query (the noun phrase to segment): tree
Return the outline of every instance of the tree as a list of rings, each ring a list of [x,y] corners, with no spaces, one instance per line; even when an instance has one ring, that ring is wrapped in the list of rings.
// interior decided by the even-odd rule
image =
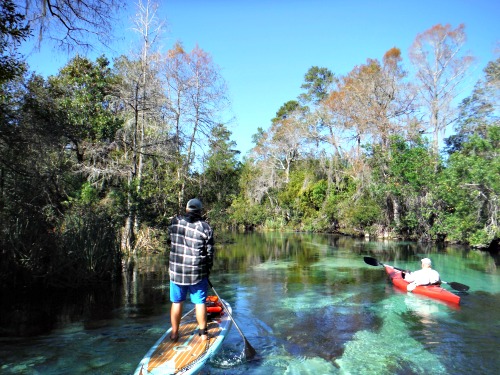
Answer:
[[[338,84],[338,80],[335,76],[329,69],[313,66],[307,72],[304,78],[304,82],[300,87],[307,91],[299,95],[300,102],[304,105],[312,105],[312,108],[304,107],[304,111],[307,117],[306,121],[309,129],[309,138],[318,145],[321,143],[329,143],[334,147],[336,152],[341,153],[337,143],[337,136],[333,134],[333,129],[329,125],[330,118],[324,104],[333,90],[334,86]],[[329,129],[328,134],[325,134],[325,129]]]
[[[407,140],[399,136],[393,136],[390,141],[390,148],[383,150],[374,150],[369,160],[373,169],[372,176],[373,182],[369,189],[377,198],[384,210],[386,227],[391,227],[406,237],[422,240],[429,240],[429,233],[433,218],[436,213],[433,209],[433,183],[436,178],[434,162],[430,148],[423,139]]]
[[[205,204],[209,208],[208,217],[214,219],[221,224],[227,221],[227,211],[230,206],[232,201],[238,195],[238,181],[241,167],[237,157],[240,152],[235,149],[236,143],[230,139],[231,133],[223,124],[220,124],[213,129],[208,144],[208,150],[207,157],[204,163],[203,182],[202,182],[199,196],[203,197]]]
[[[439,137],[456,118],[452,105],[458,93],[458,88],[474,59],[471,55],[462,51],[466,41],[465,27],[462,23],[454,30],[449,24],[445,25],[438,24],[417,36],[410,49],[410,59],[416,70],[416,78],[419,83],[418,88],[419,96],[427,112],[428,125],[433,134],[434,144],[434,151],[438,156]]]
[[[22,153],[22,138],[19,133],[19,126],[20,116],[19,109],[22,104],[22,98],[26,91],[22,89],[23,79],[24,65],[16,51],[19,44],[29,36],[29,29],[27,25],[23,25],[24,19],[23,15],[16,12],[14,1],[10,0],[0,1],[0,118],[0,210],[4,208],[7,200],[5,194],[9,189],[5,187],[8,180],[7,174],[9,170],[15,169],[12,157],[17,159]]]
[[[364,140],[372,144],[379,144],[385,150],[388,146],[389,137],[407,130],[404,126],[408,124],[407,118],[413,110],[412,105],[412,99],[408,92],[408,88],[403,81],[407,74],[401,67],[401,54],[399,49],[393,48],[385,53],[382,65],[378,60],[368,59],[366,64],[355,67],[342,81],[340,88],[342,95],[341,110],[346,120],[345,126],[353,129],[359,152],[359,147]]]
[[[368,59],[366,63],[355,67],[346,76],[340,77],[335,88],[330,93],[320,104],[315,111],[322,119],[322,126],[317,128],[316,139],[320,140],[333,148],[329,171],[329,183],[334,185],[336,189],[342,189],[345,179],[345,173],[349,173],[354,180],[359,191],[358,196],[362,196],[362,189],[367,188],[370,177],[370,170],[364,159],[362,147],[368,146],[381,152],[388,150],[390,146],[390,138],[397,134],[409,139],[412,131],[413,98],[406,79],[406,73],[402,67],[401,51],[397,48],[392,48],[384,54],[382,63],[375,59]]]
[[[447,147],[447,152],[451,154],[462,149],[463,145],[475,134],[482,138],[486,137],[487,128],[498,121],[498,115],[500,99],[500,58],[495,61],[489,62],[484,70],[485,78],[478,81],[475,86],[471,95],[463,100],[459,107],[459,116],[455,125],[456,134],[453,135],[444,140]]]
[[[16,13],[14,2],[13,0],[5,0],[0,3],[0,85],[14,78],[22,73],[24,65],[16,51],[20,43],[28,38],[30,34],[28,26],[24,24],[24,17],[21,13]]]
[[[57,113],[58,119],[64,130],[64,134],[76,155],[79,163],[83,163],[85,159],[85,153],[92,154],[93,146],[98,142],[105,142],[109,144],[114,139],[116,131],[121,127],[122,123],[109,110],[108,103],[111,92],[111,84],[114,79],[107,59],[102,56],[96,59],[95,63],[86,58],[75,56],[66,66],[62,68],[57,76],[48,77],[48,88],[55,104],[54,109]]]
[[[276,116],[270,121],[274,124],[277,124],[291,116],[293,116],[295,112],[301,110],[305,112],[306,108],[302,106],[298,102],[294,100],[290,100],[282,105],[276,113]]]
[[[500,237],[500,227],[498,215],[500,204],[500,159],[498,151],[500,147],[500,122],[498,116],[498,111],[500,80],[500,59],[488,63],[484,71],[485,75],[484,79],[479,80],[470,96],[463,100],[457,125],[457,134],[447,139],[448,150],[450,154],[447,167],[440,177],[438,193],[443,205],[435,231],[447,236],[448,240],[466,242],[478,247],[487,247]]]
[[[272,121],[271,128],[266,132],[261,132],[260,139],[256,137],[257,143],[252,152],[256,160],[264,161],[276,171],[284,171],[284,183],[288,183],[292,164],[301,157],[307,142],[307,126],[304,120],[306,108],[302,106],[296,101],[292,100],[287,102],[280,107]]]
[[[306,92],[299,95],[300,100],[305,103],[311,102],[316,105],[327,97],[330,91],[332,85],[335,81],[335,77],[333,73],[328,69],[323,67],[313,66],[308,71],[305,75],[304,80],[305,81],[301,86],[301,88],[306,90]]]
[[[178,159],[180,164],[177,175],[179,187],[178,202],[178,210],[182,210],[186,186],[192,167],[196,162],[197,151],[200,155],[205,152],[203,146],[210,137],[211,132],[221,122],[219,118],[221,112],[227,104],[226,91],[226,85],[210,55],[197,46],[190,52],[186,52],[180,43],[176,44],[167,54],[164,65],[164,79],[166,83],[165,93],[167,100],[166,115],[173,123],[178,149]]]
[[[500,208],[500,157],[498,151],[500,147],[500,127],[497,123],[486,128],[485,136],[472,135],[468,141],[462,145],[462,149],[452,154],[449,159],[447,168],[439,179],[438,192],[442,205],[435,230],[450,241],[457,241],[471,244],[477,247],[487,248],[496,240],[500,239],[500,225],[498,215]]]
[[[89,176],[84,166],[96,149],[103,150],[99,145],[106,142],[99,131],[114,123],[105,113],[105,101],[100,93],[106,91],[105,69],[86,61],[71,62],[58,77],[51,77],[50,83],[39,76],[34,75],[24,80],[18,79],[9,83],[9,104],[2,108],[9,120],[0,122],[0,218],[2,225],[0,236],[2,285],[8,285],[34,282],[62,286],[71,280],[71,286],[78,286],[82,282],[106,278],[116,271],[116,267],[120,262],[116,251],[118,242],[114,224],[104,206],[97,206],[100,190],[86,181]],[[70,152],[71,139],[78,143],[79,153]],[[72,87],[74,95],[68,95]],[[82,143],[87,146],[83,153]]]
[[[110,35],[115,18],[124,3],[118,0],[36,0],[15,0],[16,7],[24,13],[31,29],[35,30],[38,35],[38,47],[45,38],[52,40],[61,48],[71,50],[75,48],[87,49],[92,47],[92,39],[106,45],[110,39]]]
[[[159,54],[155,50],[158,41],[161,36],[163,24],[158,18],[156,13],[158,5],[148,0],[145,4],[139,0],[137,13],[134,22],[134,29],[139,35],[141,39],[140,53],[132,60],[123,56],[115,62],[116,68],[120,79],[118,83],[116,93],[122,116],[125,122],[124,130],[121,135],[120,143],[124,152],[124,162],[127,166],[127,207],[128,213],[124,229],[124,242],[122,246],[129,251],[136,251],[135,244],[135,239],[141,225],[141,213],[139,205],[143,180],[144,163],[148,155],[153,157],[153,151],[158,143],[162,143],[168,134],[168,129],[161,129],[163,124],[161,111],[164,104],[164,99],[161,82],[159,76]],[[163,133],[163,137],[158,138]]]
[[[63,192],[62,188],[67,180],[63,176],[67,170],[62,153],[54,153],[59,143],[60,135],[57,131],[59,124],[52,124],[53,118],[48,110],[41,105],[37,105],[38,93],[48,98],[44,79],[34,76],[31,80],[25,80],[22,76],[1,85],[0,138],[0,219],[2,223],[0,231],[0,276],[2,285],[21,285],[34,276],[43,276],[44,267],[43,260],[55,245],[55,238],[53,231],[57,217],[61,214],[62,207],[61,203]]]
[[[228,210],[231,222],[234,227],[242,226],[246,229],[252,229],[263,224],[268,216],[262,203],[265,192],[256,190],[256,187],[260,186],[258,180],[261,174],[261,170],[250,160],[246,159],[242,163],[239,174],[238,189],[239,191],[238,196],[233,199],[231,205]]]

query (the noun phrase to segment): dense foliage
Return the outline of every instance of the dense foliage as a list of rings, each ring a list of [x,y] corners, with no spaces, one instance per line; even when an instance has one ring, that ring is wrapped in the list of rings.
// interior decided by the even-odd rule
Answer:
[[[279,108],[268,129],[260,128],[254,137],[255,147],[241,162],[223,116],[226,103],[225,84],[209,54],[198,47],[189,52],[178,42],[166,53],[153,49],[155,36],[140,28],[144,44],[139,56],[122,56],[111,62],[103,55],[94,61],[78,55],[72,59],[54,76],[45,78],[28,71],[19,55],[7,53],[6,40],[20,42],[30,34],[10,1],[2,3],[2,13],[0,77],[0,281],[5,285],[39,284],[61,286],[79,286],[113,279],[120,273],[122,256],[165,249],[165,229],[170,217],[182,211],[186,201],[195,195],[203,201],[209,222],[217,229],[233,228],[340,232],[348,234],[406,238],[427,241],[457,241],[485,248],[498,242],[500,235],[498,220],[500,185],[500,128],[498,120],[499,60],[490,62],[483,78],[461,105],[454,134],[446,140],[446,153],[438,155],[426,132],[434,133],[435,122],[423,120],[427,111],[418,101],[418,88],[410,84],[399,49],[390,49],[381,61],[371,59],[340,78],[325,68],[313,67],[305,74],[304,93]]]
[[[500,231],[498,220],[498,202],[500,191],[498,98],[500,83],[499,60],[489,63],[485,70],[485,77],[479,81],[471,95],[462,101],[456,121],[455,134],[446,139],[446,153],[436,155],[434,147],[424,133],[425,124],[408,117],[394,121],[386,111],[386,127],[356,128],[351,139],[356,139],[350,150],[341,150],[339,145],[345,145],[348,136],[341,143],[332,139],[327,132],[318,132],[319,127],[328,128],[330,122],[335,122],[337,134],[350,130],[346,125],[340,127],[336,116],[355,116],[361,122],[361,114],[350,112],[356,104],[358,112],[368,115],[373,108],[372,103],[365,109],[358,102],[342,108],[339,102],[347,97],[352,87],[356,85],[354,100],[359,99],[361,80],[372,82],[366,89],[374,89],[373,79],[366,76],[368,70],[375,76],[384,70],[377,61],[369,61],[368,65],[357,67],[330,92],[330,96],[316,102],[314,107],[289,111],[290,101],[281,108],[268,131],[260,129],[252,157],[246,160],[240,197],[232,203],[232,222],[250,228],[287,229],[321,231],[338,231],[349,234],[410,239],[422,241],[444,241],[464,243],[483,248],[498,246]],[[291,128],[297,133],[293,137],[302,137],[302,145],[296,148],[292,163],[284,168],[290,147],[283,147],[281,155],[282,164],[276,164],[276,148],[279,142],[269,142],[280,130],[287,129],[287,139],[292,139],[289,133]],[[336,101],[334,117],[326,111],[332,109],[331,99]],[[367,141],[360,141],[362,131],[375,133],[365,137]],[[314,66],[306,76],[306,80],[319,70]],[[317,145],[324,140],[328,147],[318,151]],[[381,94],[365,92],[366,98]],[[293,117],[293,126],[288,122]],[[365,119],[368,125],[373,120]]]

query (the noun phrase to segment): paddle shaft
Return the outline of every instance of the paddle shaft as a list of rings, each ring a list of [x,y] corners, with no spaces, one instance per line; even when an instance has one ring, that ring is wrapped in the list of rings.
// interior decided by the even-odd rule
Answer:
[[[244,350],[245,356],[247,359],[251,359],[256,355],[256,351],[255,350],[248,341],[243,333],[232,316],[227,307],[222,300],[210,281],[208,279],[208,283],[214,292],[221,302],[223,306],[225,311],[228,315],[239,332],[242,337],[244,341],[245,346]]]

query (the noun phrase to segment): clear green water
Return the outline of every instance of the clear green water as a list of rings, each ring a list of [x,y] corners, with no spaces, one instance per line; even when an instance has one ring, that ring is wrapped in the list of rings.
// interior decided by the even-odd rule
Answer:
[[[243,343],[238,331],[233,328],[219,353],[201,373],[206,374],[496,374],[500,365],[497,352],[500,341],[500,281],[497,260],[487,253],[451,247],[440,249],[435,246],[390,242],[373,242],[326,235],[270,233],[272,234],[227,235],[219,238],[216,261],[211,280],[219,295],[232,304],[234,318],[258,354],[258,358],[248,363],[242,359]],[[131,374],[142,357],[169,325],[168,281],[165,256],[141,258],[125,273],[122,284],[89,293],[66,293],[50,294],[39,291],[2,295],[0,309],[0,374]],[[398,292],[387,280],[383,268],[365,264],[362,256],[372,256],[383,262],[403,268],[415,269],[424,255],[430,257],[444,280],[470,285],[470,292],[462,295],[462,305],[456,309],[426,298]]]

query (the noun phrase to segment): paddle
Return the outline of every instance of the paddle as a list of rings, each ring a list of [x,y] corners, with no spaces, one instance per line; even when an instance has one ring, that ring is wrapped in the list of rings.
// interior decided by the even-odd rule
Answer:
[[[456,282],[448,282],[441,280],[442,283],[450,285],[450,287],[458,291],[464,292],[469,290],[469,286]],[[365,263],[366,263],[373,266],[386,266],[386,265],[380,262],[379,263],[377,259],[370,257],[366,257],[365,255],[364,259]],[[400,268],[394,267],[393,266],[394,269],[405,272],[410,272],[408,271]]]
[[[223,306],[224,309],[241,335],[244,341],[244,350],[245,356],[247,359],[251,359],[256,355],[256,351],[255,350],[248,341],[239,327],[236,323],[223,301],[220,297],[210,281],[208,279],[208,283],[214,292],[221,302]]]

